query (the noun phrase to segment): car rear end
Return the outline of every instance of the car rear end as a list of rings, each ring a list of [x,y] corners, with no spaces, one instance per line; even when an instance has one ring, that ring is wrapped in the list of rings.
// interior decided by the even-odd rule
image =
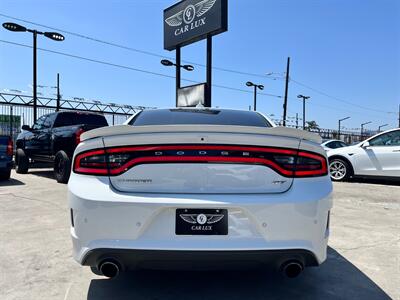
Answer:
[[[6,180],[10,178],[10,175],[12,167],[13,147],[13,142],[10,136],[0,136],[0,180]]]
[[[83,141],[75,151],[73,170],[69,183],[69,198],[71,209],[71,232],[74,249],[74,257],[80,264],[99,268],[106,276],[110,269],[126,270],[138,268],[225,268],[241,266],[249,267],[267,265],[294,270],[321,264],[326,258],[326,251],[329,232],[329,211],[332,205],[331,195],[332,185],[328,175],[325,151],[314,141],[310,141],[298,136],[299,131],[243,122],[246,126],[239,125],[213,124],[206,117],[208,124],[177,124],[145,125],[123,126],[96,131],[91,134],[83,135]],[[250,117],[258,118],[258,114]]]

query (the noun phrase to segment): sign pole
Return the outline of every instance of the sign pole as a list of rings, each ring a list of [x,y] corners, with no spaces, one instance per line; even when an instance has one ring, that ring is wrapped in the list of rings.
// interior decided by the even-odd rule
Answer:
[[[176,107],[178,107],[178,90],[180,89],[181,85],[181,47],[179,46],[177,46],[176,51],[176,63],[175,61],[176,67]]]
[[[212,93],[212,36],[207,36],[207,67],[206,74],[207,90],[205,102],[205,107],[211,107],[212,103],[211,99]]]

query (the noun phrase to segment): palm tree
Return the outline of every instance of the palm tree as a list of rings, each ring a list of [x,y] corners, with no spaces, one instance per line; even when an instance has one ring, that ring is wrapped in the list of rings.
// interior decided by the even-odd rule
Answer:
[[[316,121],[307,121],[306,124],[306,129],[310,131],[312,130],[313,131],[319,131],[319,128],[320,130],[318,123],[317,125]]]

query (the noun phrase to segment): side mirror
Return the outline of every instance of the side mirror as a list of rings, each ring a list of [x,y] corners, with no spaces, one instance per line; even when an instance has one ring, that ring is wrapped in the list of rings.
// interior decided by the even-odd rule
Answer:
[[[22,130],[31,131],[32,130],[29,125],[24,125],[20,128],[22,128]]]
[[[370,143],[367,141],[363,143],[361,147],[363,148],[367,148],[370,147]]]

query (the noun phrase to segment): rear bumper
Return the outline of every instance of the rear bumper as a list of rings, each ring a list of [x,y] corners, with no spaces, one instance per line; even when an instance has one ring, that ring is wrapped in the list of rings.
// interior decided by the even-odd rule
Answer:
[[[152,250],[105,249],[104,248],[90,250],[84,257],[82,264],[93,267],[98,267],[104,260],[112,260],[118,263],[123,270],[146,269],[176,269],[215,270],[231,268],[261,268],[266,266],[275,268],[279,268],[283,264],[290,260],[295,260],[301,262],[305,267],[316,266],[319,264],[314,254],[310,251],[301,249],[279,250],[236,251],[176,251]]]
[[[329,231],[327,224],[328,213],[332,206],[332,185],[329,177],[295,179],[289,192],[273,194],[150,194],[131,194],[117,192],[110,187],[109,178],[72,174],[69,183],[69,200],[73,215],[74,226],[71,226],[74,259],[79,263],[94,266],[105,256],[120,256],[129,265],[136,266],[141,261],[154,261],[153,257],[160,256],[161,260],[171,261],[176,254],[185,255],[185,259],[194,261],[203,257],[234,257],[234,260],[257,261],[280,261],[280,256],[287,258],[282,253],[300,253],[302,258],[307,256],[303,253],[310,253],[314,259],[305,258],[305,265],[319,265],[325,260]],[[177,208],[211,208],[228,209],[228,235],[220,236],[175,236],[175,213]]]

